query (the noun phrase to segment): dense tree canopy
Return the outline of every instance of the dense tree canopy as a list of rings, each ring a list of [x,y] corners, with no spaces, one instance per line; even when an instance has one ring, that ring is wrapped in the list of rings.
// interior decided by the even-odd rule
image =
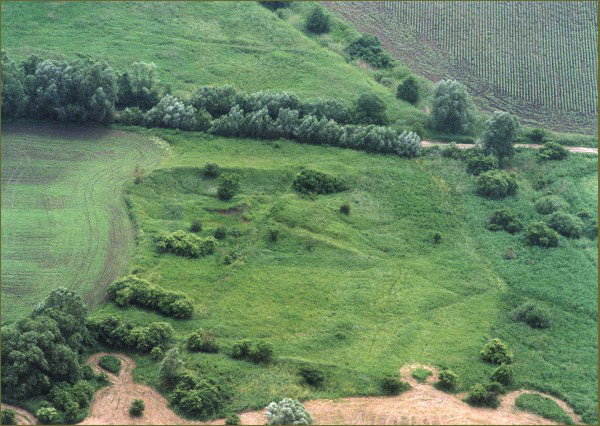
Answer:
[[[488,155],[494,155],[501,160],[506,157],[512,157],[514,153],[513,143],[517,135],[519,128],[519,122],[515,116],[505,112],[496,111],[487,122],[484,130],[481,136],[481,141],[484,152]]]
[[[467,133],[472,130],[475,120],[473,103],[469,95],[465,86],[456,80],[444,80],[437,83],[434,88],[433,99],[431,122],[433,128],[439,131],[457,133]]]

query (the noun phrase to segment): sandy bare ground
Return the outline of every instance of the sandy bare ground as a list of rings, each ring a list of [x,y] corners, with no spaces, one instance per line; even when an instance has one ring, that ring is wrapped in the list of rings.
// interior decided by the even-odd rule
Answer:
[[[506,425],[510,424],[537,425],[556,424],[550,421],[529,413],[518,411],[514,408],[514,403],[519,394],[537,392],[522,390],[510,393],[502,398],[501,406],[497,409],[475,408],[461,401],[464,395],[451,395],[437,390],[432,385],[438,372],[434,367],[415,365],[404,366],[401,372],[402,378],[410,383],[413,389],[395,397],[374,397],[344,398],[336,400],[318,400],[308,401],[303,403],[314,419],[316,424],[353,424],[376,425],[421,424],[483,424]],[[168,407],[167,400],[155,390],[147,386],[134,383],[132,373],[136,363],[123,354],[112,354],[122,361],[121,373],[117,376],[107,372],[112,385],[103,389],[96,394],[92,403],[91,415],[81,423],[106,425],[125,424],[224,424],[224,418],[207,423],[189,421],[178,416]],[[247,412],[240,414],[242,424],[266,424],[264,410]],[[131,402],[137,398],[145,400],[146,410],[141,418],[130,418],[128,411]],[[412,371],[418,367],[430,369],[433,373],[424,384],[419,384],[411,375]],[[555,398],[545,395],[554,400],[579,424],[580,420],[565,403]],[[99,372],[98,362],[103,353],[99,353],[89,358],[88,363]]]
[[[596,148],[583,147],[571,146],[564,146],[565,150],[575,153],[584,153],[598,155],[598,149]],[[423,147],[428,147],[436,145],[443,146],[448,145],[448,143],[439,142],[424,140],[421,142]],[[537,144],[514,144],[515,147],[529,148],[534,149],[538,149],[544,146],[543,145]],[[474,144],[456,144],[457,147],[463,149],[469,149],[475,146]]]
[[[33,415],[26,411],[20,408],[10,405],[2,403],[1,408],[2,410],[9,409],[15,411],[17,424],[23,425],[38,424],[37,419]]]

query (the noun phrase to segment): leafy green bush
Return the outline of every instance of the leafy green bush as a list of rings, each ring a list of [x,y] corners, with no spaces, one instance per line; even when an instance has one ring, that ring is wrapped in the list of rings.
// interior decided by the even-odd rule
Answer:
[[[477,179],[477,191],[480,195],[496,199],[503,198],[509,195],[514,195],[518,187],[515,173],[502,170],[490,170],[479,175]]]
[[[438,380],[437,385],[441,388],[447,390],[452,390],[456,389],[458,382],[458,375],[451,370],[447,369],[442,369],[438,375]]]
[[[412,104],[416,104],[419,100],[419,91],[418,84],[415,78],[410,76],[397,86],[396,96],[401,99],[406,101]]]
[[[400,380],[397,376],[393,375],[389,375],[382,378],[381,383],[381,389],[384,394],[389,395],[397,395],[400,393],[410,389],[412,387],[408,383]]]
[[[219,199],[224,200],[229,200],[239,191],[240,187],[240,179],[239,175],[232,173],[223,173],[219,178],[217,193]]]
[[[145,405],[142,399],[135,399],[132,403],[129,409],[129,413],[131,416],[138,417],[142,416],[143,412],[145,408]]]
[[[500,383],[504,385],[509,385],[513,383],[515,374],[512,366],[505,364],[501,364],[493,373],[491,377],[494,382]]]
[[[433,91],[433,95],[431,119],[431,125],[433,129],[443,132],[458,133],[467,133],[471,131],[475,123],[474,106],[466,88],[463,84],[455,80],[443,80],[435,84]]]
[[[213,334],[209,332],[202,329],[198,329],[191,334],[188,338],[187,343],[187,347],[190,351],[195,352],[201,352],[214,353],[218,352],[218,346],[215,338]]]
[[[430,370],[421,368],[416,368],[412,373],[412,377],[416,379],[419,383],[424,383],[429,376],[433,374]]]
[[[319,387],[323,384],[325,377],[323,371],[315,367],[311,366],[305,366],[300,368],[299,375],[303,378],[305,382],[312,386]]]
[[[329,16],[324,13],[321,7],[317,6],[311,11],[307,17],[305,25],[307,30],[315,34],[319,34],[328,33],[330,30],[330,21]]]
[[[222,240],[226,238],[227,234],[227,231],[225,227],[220,226],[215,230],[214,234],[214,238],[218,240]]]
[[[187,130],[196,130],[198,124],[196,118],[197,112],[193,106],[186,106],[177,98],[167,93],[160,101],[160,102],[147,112],[145,118],[145,125],[148,127],[160,127]]]
[[[191,102],[194,108],[207,111],[213,117],[218,118],[228,113],[233,107],[237,105],[237,101],[238,93],[232,85],[224,85],[222,86],[203,86],[198,88],[192,93]]]
[[[479,383],[477,383],[472,386],[465,401],[470,404],[476,406],[485,406],[493,408],[497,408],[500,404],[497,393]]]
[[[162,359],[163,357],[163,351],[160,346],[156,346],[151,350],[150,354],[153,360],[158,361]]]
[[[566,203],[560,198],[556,196],[546,196],[539,199],[535,202],[535,208],[537,212],[543,215],[547,215],[553,213],[566,207]]]
[[[537,128],[532,130],[531,130],[527,136],[531,141],[535,143],[540,144],[546,139],[546,132],[542,129]]]
[[[520,126],[517,117],[507,112],[496,111],[488,120],[481,136],[481,142],[483,150],[486,155],[494,155],[501,161],[506,157],[511,158],[514,154],[514,149],[513,144],[519,131]]]
[[[216,414],[223,406],[228,396],[226,390],[213,379],[207,378],[200,379],[193,375],[188,373],[180,375],[175,388],[169,395],[170,402],[186,414],[194,417],[203,418]]]
[[[249,358],[252,344],[252,341],[248,340],[244,340],[239,342],[235,342],[230,353],[231,357],[235,359],[244,359]]]
[[[204,176],[210,178],[214,178],[218,177],[220,173],[220,169],[218,165],[213,163],[207,163],[204,167],[202,171]]]
[[[527,301],[512,311],[512,317],[515,321],[526,322],[530,327],[537,328],[547,328],[550,324],[550,314],[547,309],[538,303],[530,301]]]
[[[49,424],[47,425],[55,424],[59,421],[60,417],[59,412],[55,408],[51,407],[44,407],[39,409],[35,413],[35,417],[39,420],[41,424]]]
[[[134,305],[144,308],[158,311],[165,315],[183,319],[191,317],[194,309],[192,303],[183,295],[179,293],[168,291],[152,285],[148,282],[133,275],[130,275],[112,283],[107,290],[108,297],[118,305],[122,307]]]
[[[514,358],[513,353],[509,350],[507,345],[498,338],[494,338],[486,342],[480,351],[480,355],[483,360],[490,363],[495,364],[511,364]]]
[[[238,414],[236,413],[232,413],[227,416],[225,421],[225,425],[239,425],[241,424],[241,420]]]
[[[268,421],[267,424],[272,425],[282,425],[305,424],[312,424],[313,420],[309,413],[305,409],[303,405],[299,401],[288,398],[285,398],[279,402],[271,402],[267,407],[266,416]]]
[[[496,169],[498,168],[498,159],[493,155],[483,156],[482,154],[477,156],[472,156],[467,159],[467,172],[476,176],[477,176],[484,172]]]
[[[552,229],[547,226],[544,222],[536,222],[531,224],[526,228],[525,235],[525,240],[528,245],[536,245],[544,247],[558,247],[558,233]]]
[[[459,159],[463,159],[466,155],[466,151],[458,147],[456,143],[455,142],[451,142],[442,148],[441,153],[442,156],[446,158]]]
[[[202,221],[199,219],[194,219],[191,224],[190,229],[191,232],[195,232],[196,233],[202,231]]]
[[[112,315],[90,318],[88,323],[88,327],[96,339],[101,343],[111,347],[132,349],[141,352],[150,352],[154,347],[158,346],[164,348],[171,340],[174,334],[174,330],[170,324],[162,322],[155,322],[151,323],[147,326],[142,326],[134,327],[131,323],[122,321],[118,318]]]
[[[441,233],[437,232],[436,231],[433,235],[433,238],[434,244],[439,244],[441,242],[442,238],[442,237]]]
[[[374,94],[362,94],[357,99],[355,103],[355,119],[357,123],[365,124],[384,125],[388,123],[388,119],[386,111],[387,107],[384,101]]]
[[[102,356],[99,362],[100,367],[101,367],[110,372],[114,374],[119,374],[119,373],[121,366],[121,361],[117,358],[111,355],[104,355],[106,356]]]
[[[180,376],[180,371],[183,366],[183,362],[180,355],[178,348],[172,348],[167,352],[160,365],[159,372],[159,377],[162,384],[169,387],[176,383]]]
[[[293,183],[293,188],[297,191],[306,194],[328,194],[343,191],[347,189],[347,184],[342,180],[324,173],[312,170],[304,169],[296,177]]]
[[[137,62],[132,64],[130,69],[118,76],[118,93],[117,106],[122,107],[138,107],[147,110],[157,104],[159,100],[159,92],[156,86],[157,81],[156,74],[156,65],[152,63]]]
[[[553,142],[546,142],[543,147],[539,149],[537,153],[539,158],[543,160],[561,160],[567,157],[569,153],[563,146],[557,143]]]
[[[350,205],[349,203],[345,203],[341,205],[339,210],[341,214],[349,215],[350,213]]]
[[[186,257],[195,258],[212,254],[217,243],[215,239],[212,237],[201,238],[193,234],[186,233],[181,230],[169,233],[167,232],[161,232],[155,239],[157,250],[162,253],[167,252]]]
[[[388,68],[392,66],[394,62],[390,55],[384,51],[378,38],[372,35],[362,35],[347,46],[345,50],[351,59],[361,59],[374,68]]]
[[[140,126],[144,125],[145,119],[145,115],[143,111],[136,107],[126,108],[118,115],[118,122],[125,125]]]
[[[274,351],[273,347],[270,343],[263,341],[253,342],[249,340],[245,340],[234,343],[230,353],[230,356],[235,359],[243,359],[251,361],[255,363],[268,363],[272,360]]]
[[[17,424],[16,419],[16,414],[14,410],[8,409],[5,409],[1,410],[1,424],[4,425],[15,425]]]
[[[489,220],[487,228],[492,231],[498,231],[503,230],[512,234],[516,233],[522,230],[523,226],[521,222],[511,210],[505,209],[500,209],[493,212]]]
[[[575,216],[561,211],[558,211],[551,214],[547,219],[547,224],[558,233],[569,238],[581,238],[583,231],[583,224],[581,220]]]
[[[553,420],[561,424],[565,424],[570,425],[575,424],[572,418],[554,401],[549,398],[540,395],[527,393],[525,394],[519,395],[515,401],[515,407],[522,410],[534,413],[548,419]]]

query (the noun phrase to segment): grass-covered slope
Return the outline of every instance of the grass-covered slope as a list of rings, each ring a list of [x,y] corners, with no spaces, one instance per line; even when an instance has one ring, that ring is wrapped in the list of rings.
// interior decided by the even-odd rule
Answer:
[[[60,126],[2,126],[2,322],[23,317],[54,288],[62,286],[79,291],[90,306],[96,306],[102,300],[106,286],[116,278],[126,273],[134,245],[133,231],[122,197],[123,183],[130,180],[136,163],[148,169],[163,156],[162,149],[151,141],[132,133],[95,128],[67,128]]]
[[[171,84],[175,93],[187,92],[200,85],[230,83],[248,92],[269,89],[280,91],[292,91],[302,98],[331,97],[351,102],[364,92],[377,93],[386,100],[391,119],[418,120],[423,118],[423,113],[407,103],[396,99],[393,90],[377,83],[364,71],[346,62],[343,57],[323,47],[290,24],[256,2],[242,2],[34,2],[2,3],[2,47],[15,59],[21,59],[34,52],[43,57],[51,56],[73,58],[80,52],[105,61],[122,72],[135,61],[154,62],[158,67],[158,77],[165,83]]]
[[[524,246],[522,234],[494,233],[485,229],[485,218],[498,206],[511,205],[526,223],[538,218],[531,204],[539,195],[531,186],[536,168],[550,167],[557,178],[550,190],[561,192],[568,186],[571,209],[589,209],[597,216],[595,181],[597,174],[597,158],[571,156],[566,162],[539,167],[532,152],[519,153],[513,165],[519,171],[522,191],[509,201],[486,201],[474,194],[474,178],[465,173],[463,163],[433,156],[410,160],[332,148],[306,146],[286,141],[270,142],[216,138],[199,134],[162,131],[160,135],[172,144],[173,155],[141,184],[131,187],[128,195],[140,228],[140,242],[133,269],[137,274],[164,288],[183,292],[192,298],[197,311],[191,320],[176,321],[136,308],[121,309],[110,303],[101,307],[101,313],[116,313],[141,324],[159,318],[172,322],[181,339],[200,326],[216,334],[221,354],[192,354],[182,349],[190,369],[219,378],[234,388],[233,409],[260,408],[276,397],[316,397],[380,393],[379,378],[410,361],[448,366],[459,374],[462,390],[478,381],[486,382],[494,368],[479,361],[479,351],[486,337],[502,337],[514,350],[518,384],[545,389],[559,395],[594,419],[596,372],[597,245],[589,240],[561,240],[561,248],[546,250]],[[221,225],[228,233],[215,254],[195,260],[157,252],[152,238],[160,231],[188,230],[193,218],[203,220],[202,236],[209,236]],[[348,180],[351,189],[337,194],[304,198],[290,188],[293,180],[303,167],[328,173]],[[235,340],[265,338],[275,346],[277,362],[268,368],[234,360],[225,355]],[[523,298],[539,299],[552,309],[552,328],[535,331],[510,319],[509,310]],[[216,181],[203,177],[201,168],[210,161],[242,176],[242,190],[230,203],[216,199]],[[296,371],[304,362],[323,367],[328,378],[320,391],[303,385]],[[156,364],[140,356],[137,378],[157,385]],[[508,246],[516,250],[517,258],[509,261],[503,258]],[[343,202],[350,202],[350,216],[338,212]],[[278,241],[270,241],[270,229],[279,229]],[[442,233],[441,243],[433,244],[433,233]],[[227,254],[236,258],[230,265],[224,261]],[[565,363],[571,366],[571,374],[565,374]],[[559,349],[569,341],[569,352]]]

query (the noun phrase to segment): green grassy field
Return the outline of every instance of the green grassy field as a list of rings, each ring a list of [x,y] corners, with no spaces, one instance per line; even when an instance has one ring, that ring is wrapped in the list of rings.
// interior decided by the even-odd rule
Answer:
[[[137,163],[151,169],[163,154],[162,149],[150,140],[132,133],[95,128],[71,128],[41,125],[12,126],[2,125],[2,320],[7,322],[24,316],[54,288],[62,286],[80,291],[88,305],[95,307],[101,300],[107,285],[127,271],[134,244],[133,229],[129,220],[122,197],[123,182],[132,179],[133,169]]]
[[[139,61],[154,62],[158,67],[158,77],[165,83],[171,84],[175,93],[184,94],[200,85],[230,83],[245,91],[272,90],[293,91],[303,98],[332,97],[351,102],[362,93],[373,92],[385,99],[391,119],[410,123],[424,119],[424,113],[405,102],[395,99],[395,90],[377,83],[369,73],[348,63],[338,54],[326,49],[290,24],[255,2],[179,2],[135,3],[85,2],[50,3],[21,2],[2,4],[2,47],[15,59],[21,59],[33,53],[43,56],[72,58],[81,52],[106,61],[119,71],[124,71],[131,63]],[[130,31],[133,21],[137,30]]]
[[[411,361],[446,366],[459,373],[461,390],[488,378],[494,368],[479,361],[478,354],[485,337],[502,337],[514,348],[518,383],[556,393],[593,419],[596,395],[597,242],[561,239],[561,248],[545,250],[524,246],[521,235],[487,232],[484,219],[499,205],[510,205],[528,222],[538,218],[531,204],[539,195],[530,184],[546,167],[557,178],[550,190],[565,194],[573,210],[588,209],[597,214],[597,158],[574,155],[564,162],[545,166],[536,164],[533,152],[520,152],[512,165],[519,171],[522,189],[517,197],[503,202],[484,200],[474,194],[474,178],[464,172],[464,163],[433,156],[410,160],[333,148],[313,147],[286,141],[231,140],[194,133],[159,131],[159,135],[170,143],[174,153],[143,184],[129,187],[128,195],[143,235],[131,270],[161,287],[186,293],[196,304],[194,319],[180,322],[135,308],[124,310],[109,302],[99,312],[116,314],[140,324],[159,319],[171,322],[182,340],[200,326],[215,333],[223,352],[215,355],[183,353],[189,369],[217,377],[234,388],[233,410],[260,408],[274,398],[286,396],[305,398],[379,394],[378,379]],[[160,231],[187,230],[195,217],[204,221],[203,235],[210,235],[220,225],[230,232],[213,256],[193,260],[156,252],[152,238]],[[304,167],[330,173],[349,180],[349,191],[313,198],[300,196],[291,189],[292,179]],[[230,359],[225,353],[235,341],[245,338],[265,338],[276,346],[277,363],[264,367]],[[540,300],[552,309],[553,325],[549,330],[537,331],[508,319],[511,306],[525,298]],[[201,167],[211,161],[242,176],[242,191],[230,203],[217,200],[215,180],[202,178]],[[296,371],[305,362],[323,367],[329,378],[319,391],[303,385]],[[138,355],[136,378],[157,386],[156,363]],[[519,253],[514,261],[503,260],[509,245]],[[351,215],[345,216],[337,211],[343,202],[351,203]],[[278,242],[269,241],[269,229],[280,229]],[[224,256],[235,252],[239,256],[231,265],[224,264]],[[432,236],[436,231],[442,233],[442,243],[434,246]],[[568,341],[569,352],[560,349]],[[565,375],[565,362],[572,373]]]

